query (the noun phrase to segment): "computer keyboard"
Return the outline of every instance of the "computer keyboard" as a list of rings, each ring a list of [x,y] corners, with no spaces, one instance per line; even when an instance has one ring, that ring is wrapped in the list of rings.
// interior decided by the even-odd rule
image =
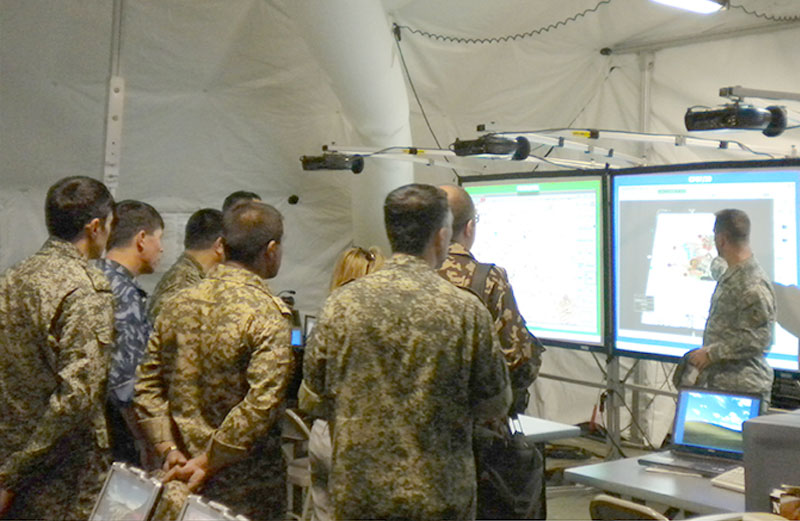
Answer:
[[[711,479],[712,485],[743,493],[745,492],[745,471],[743,466],[738,466],[719,475]]]

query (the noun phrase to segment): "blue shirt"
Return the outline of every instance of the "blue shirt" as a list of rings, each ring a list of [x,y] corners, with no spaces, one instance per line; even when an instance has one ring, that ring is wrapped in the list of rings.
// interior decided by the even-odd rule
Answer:
[[[144,355],[152,327],[147,318],[146,309],[147,294],[138,284],[129,270],[117,262],[106,259],[100,259],[96,263],[109,280],[114,300],[114,342],[112,348],[107,387],[109,397],[114,404],[120,407],[130,406],[133,399],[136,369]]]

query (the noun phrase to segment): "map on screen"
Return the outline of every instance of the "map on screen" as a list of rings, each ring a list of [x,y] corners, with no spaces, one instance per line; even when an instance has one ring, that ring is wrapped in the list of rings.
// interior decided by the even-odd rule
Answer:
[[[594,345],[602,344],[602,222],[600,177],[586,179],[552,178],[471,183],[464,185],[475,204],[479,219],[473,253],[480,262],[491,262],[506,269],[521,313],[526,320],[528,328],[539,338]]]
[[[616,175],[612,177],[614,292],[615,325],[615,346],[618,352],[663,357],[679,357],[702,344],[703,333],[716,283],[711,273],[712,263],[717,255],[713,239],[715,212],[728,208],[742,209],[751,220],[750,244],[756,258],[771,280],[783,284],[796,285],[800,274],[798,270],[798,195],[800,188],[800,167],[745,167],[715,170],[692,171],[691,165],[678,165],[673,172]],[[798,339],[776,324],[767,360],[774,369],[798,371]]]

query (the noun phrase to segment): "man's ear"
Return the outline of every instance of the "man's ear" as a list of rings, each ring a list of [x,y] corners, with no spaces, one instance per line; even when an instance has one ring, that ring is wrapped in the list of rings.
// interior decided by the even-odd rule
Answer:
[[[465,235],[468,237],[474,237],[476,223],[475,218],[471,218],[466,224],[465,229]]]
[[[135,243],[136,247],[139,252],[143,251],[144,247],[144,241],[147,234],[145,230],[140,230],[135,236]]]
[[[100,218],[93,218],[90,222],[86,224],[84,228],[87,238],[93,238],[97,235],[99,231],[103,229],[104,223]]]
[[[224,259],[224,241],[222,236],[219,236],[214,242],[212,246],[214,252],[220,259]]]
[[[450,241],[452,234],[448,227],[441,227],[437,232],[436,240],[437,246],[437,253],[446,252],[448,251]]]

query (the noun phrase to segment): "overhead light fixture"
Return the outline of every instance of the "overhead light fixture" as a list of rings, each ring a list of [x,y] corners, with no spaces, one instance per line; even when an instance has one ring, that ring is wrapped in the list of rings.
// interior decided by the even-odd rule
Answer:
[[[728,0],[650,0],[654,2],[672,7],[678,8],[701,14],[708,14],[716,12],[720,10],[728,5]]]
[[[766,137],[774,137],[780,135],[787,127],[787,114],[785,108],[778,106],[770,106],[765,109],[749,105],[734,103],[715,108],[688,108],[684,118],[686,129],[692,131],[726,129],[754,129],[761,130]]]
[[[529,140],[521,135],[515,140],[493,134],[488,134],[474,140],[461,140],[457,139],[450,147],[457,156],[486,155],[512,155],[511,160],[524,160],[529,156],[531,148]]]
[[[364,168],[364,160],[362,156],[358,155],[348,155],[337,153],[325,153],[321,156],[303,156],[300,158],[303,170],[350,170],[355,174],[362,172]]]

